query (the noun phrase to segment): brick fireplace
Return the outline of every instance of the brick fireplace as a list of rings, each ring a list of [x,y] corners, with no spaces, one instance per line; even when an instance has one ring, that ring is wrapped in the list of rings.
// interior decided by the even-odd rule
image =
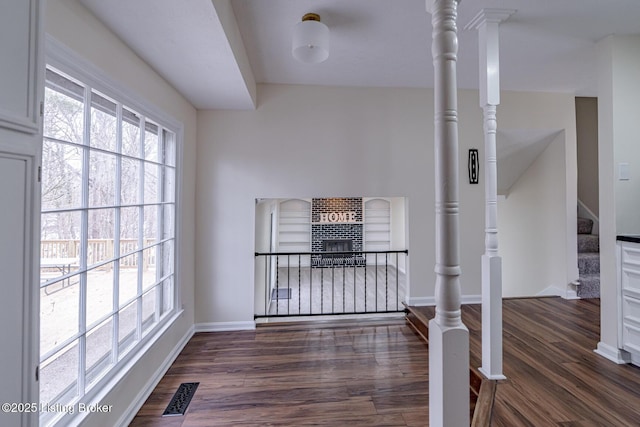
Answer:
[[[363,203],[362,198],[313,198],[311,211],[311,252],[348,252],[353,251],[358,252],[363,250]],[[312,265],[318,267],[328,267],[338,265],[364,265],[364,257],[359,254],[339,254],[312,255]]]

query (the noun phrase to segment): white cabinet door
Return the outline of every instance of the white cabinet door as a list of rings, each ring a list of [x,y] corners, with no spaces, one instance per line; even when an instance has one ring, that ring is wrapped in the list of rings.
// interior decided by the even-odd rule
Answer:
[[[35,385],[34,357],[30,353],[35,332],[30,330],[32,324],[32,305],[33,291],[29,288],[32,284],[31,249],[31,234],[29,223],[32,213],[27,211],[31,206],[30,200],[31,163],[29,158],[0,154],[0,196],[3,206],[0,210],[0,276],[2,295],[0,302],[0,340],[2,347],[0,354],[0,404],[16,404],[7,412],[5,405],[0,413],[0,426],[29,426],[29,419],[37,418],[37,414],[29,415],[28,411],[35,408],[20,406],[26,403],[37,402],[37,395],[33,396]]]
[[[39,162],[42,144],[39,107],[43,90],[42,76],[44,71],[41,48],[42,33],[41,16],[42,0],[1,0],[0,5],[0,214],[0,345],[0,404],[4,405],[0,413],[0,426],[25,427],[38,425],[39,412],[29,404],[38,402],[38,384],[36,374],[39,359],[38,330],[39,309],[38,250],[40,194],[35,171]]]
[[[621,348],[629,352],[631,356],[632,363],[637,364],[640,362],[640,244],[628,242],[619,242],[618,243],[617,255],[620,263],[618,269],[618,280],[621,306],[619,326],[619,339],[621,343]]]
[[[37,102],[39,63],[39,51],[40,29],[39,16],[40,0],[2,0],[0,10],[0,64],[0,126],[29,133],[38,133],[39,102]]]

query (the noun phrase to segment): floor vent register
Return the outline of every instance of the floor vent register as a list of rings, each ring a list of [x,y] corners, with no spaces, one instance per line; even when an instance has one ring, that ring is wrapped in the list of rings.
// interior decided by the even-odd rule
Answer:
[[[179,416],[184,415],[194,395],[199,384],[199,382],[194,382],[190,383],[182,383],[177,390],[165,410],[162,416],[164,417],[171,416]]]

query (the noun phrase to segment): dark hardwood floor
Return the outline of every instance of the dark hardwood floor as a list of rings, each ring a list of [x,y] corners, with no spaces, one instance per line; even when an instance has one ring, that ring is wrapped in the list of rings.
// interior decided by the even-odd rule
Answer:
[[[132,425],[139,426],[298,426],[307,425],[332,426],[421,426],[427,416],[427,372],[428,362],[427,347],[403,321],[399,319],[384,322],[355,324],[340,327],[278,326],[261,327],[254,332],[198,333],[188,344],[138,414]],[[161,414],[180,383],[198,381],[200,385],[184,417],[162,418]]]
[[[374,322],[280,326],[263,327],[251,332],[200,333],[193,337],[134,419],[133,426],[414,426],[428,426],[428,345],[401,319]],[[599,337],[599,300],[568,301],[557,298],[504,300],[504,372],[508,379],[497,384],[492,426],[640,426],[640,369],[626,365],[618,366],[593,353]],[[185,416],[163,418],[161,414],[181,382],[201,382]],[[463,319],[470,331],[470,363],[480,367],[480,306],[471,305],[463,307]],[[433,307],[419,308],[427,318],[433,318]]]

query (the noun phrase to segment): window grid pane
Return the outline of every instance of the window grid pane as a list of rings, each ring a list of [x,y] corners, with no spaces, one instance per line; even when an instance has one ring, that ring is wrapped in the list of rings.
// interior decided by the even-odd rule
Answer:
[[[113,318],[111,317],[87,333],[86,346],[86,383],[89,387],[97,381],[113,363],[112,356],[113,322]]]
[[[89,180],[89,206],[93,207],[106,206],[113,206],[115,202],[116,172],[116,156],[93,150],[90,151]]]
[[[139,339],[137,335],[137,320],[138,306],[137,300],[123,308],[119,313],[118,349],[118,353],[121,358],[132,345]]]
[[[113,264],[110,263],[87,272],[87,284],[86,323],[88,327],[92,327],[94,323],[113,311],[113,289],[114,277]]]
[[[81,147],[62,143],[45,138],[43,142],[42,163],[49,166],[42,171],[42,210],[46,211],[48,210],[78,208],[81,206],[81,175],[82,153],[83,149]]]
[[[154,287],[142,296],[142,329],[143,333],[148,332],[151,327],[158,321],[157,303],[156,299],[157,295],[156,294],[157,287]]]
[[[78,341],[76,340],[46,360],[41,362],[40,377],[40,402],[44,404],[63,403],[78,396],[78,391],[77,387],[78,375],[77,367],[79,362],[79,358]]]
[[[140,116],[127,109],[123,109],[122,128],[122,153],[131,156],[139,157],[140,153]]]
[[[45,111],[43,123],[43,136],[79,144],[83,143],[84,121],[83,88],[62,77],[67,83],[77,86],[78,94],[72,98],[59,87],[50,85],[45,88]]]
[[[66,404],[81,397],[111,371],[147,335],[153,332],[164,314],[174,310],[175,287],[172,273],[174,269],[173,244],[175,233],[175,192],[176,139],[175,134],[105,95],[51,69],[47,69],[44,124],[41,235],[41,402]]]
[[[152,123],[147,122],[145,127],[144,148],[144,159],[156,162],[158,161],[158,141],[159,143],[158,134],[158,126]]]
[[[117,127],[116,110],[116,105],[117,104],[94,92],[91,95],[91,129],[90,146],[97,147],[114,152],[116,149],[116,143],[117,139],[116,134]]]

